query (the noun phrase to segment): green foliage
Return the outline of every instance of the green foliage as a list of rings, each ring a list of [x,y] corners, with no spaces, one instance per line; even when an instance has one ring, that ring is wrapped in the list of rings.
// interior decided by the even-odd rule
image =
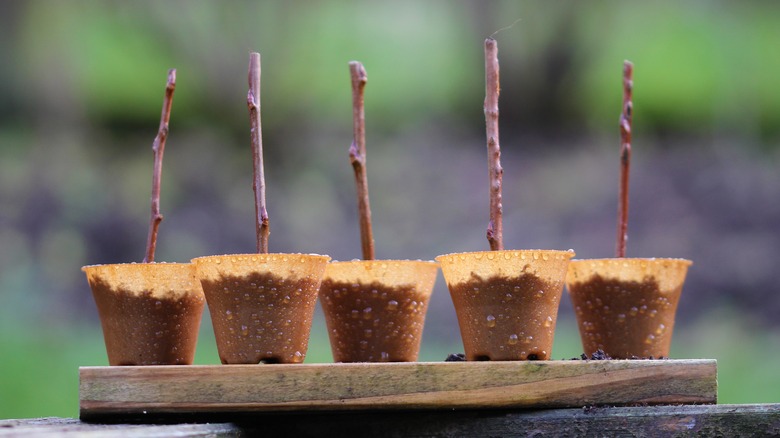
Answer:
[[[2,351],[2,372],[0,376],[0,418],[20,418],[54,416],[71,417],[78,417],[78,367],[85,364],[108,365],[100,334],[94,330],[65,329],[54,332],[41,332],[34,328],[26,330],[14,329],[14,336],[5,336],[0,339],[0,351]],[[3,329],[7,329],[10,325],[6,319]],[[24,324],[18,320],[18,325]]]

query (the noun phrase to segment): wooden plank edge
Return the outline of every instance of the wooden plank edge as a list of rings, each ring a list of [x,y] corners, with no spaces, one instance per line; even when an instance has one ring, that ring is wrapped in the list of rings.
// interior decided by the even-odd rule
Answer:
[[[156,436],[173,436],[177,426],[193,431],[216,434],[220,436],[334,436],[411,437],[460,436],[623,436],[628,432],[637,436],[780,436],[780,404],[747,404],[743,405],[698,405],[631,407],[594,407],[539,410],[373,412],[362,413],[358,422],[351,414],[301,413],[289,414],[269,413],[223,418],[214,415],[207,417],[181,417],[187,421],[230,421],[209,424],[163,425],[150,425],[147,418],[140,417],[133,419],[131,424],[92,424],[73,420],[55,419],[0,420],[0,438],[7,431],[8,436],[17,436],[23,433],[67,436],[67,432],[78,434],[90,433],[102,436],[139,436],[129,434],[135,432]],[[208,436],[197,434],[189,435],[185,432],[174,436]],[[146,424],[137,428],[138,422]]]
[[[525,363],[483,362],[392,364],[340,364],[284,365],[214,366],[156,367],[80,367],[80,414],[82,418],[123,415],[150,414],[165,416],[185,412],[205,414],[274,411],[306,411],[442,409],[559,408],[595,404],[634,405],[641,404],[692,403],[717,403],[716,361],[711,359],[698,360],[622,361],[554,361]],[[113,385],[116,379],[127,378],[127,385],[142,384],[151,376],[172,376],[191,373],[198,375],[209,373],[245,375],[279,371],[289,372],[326,370],[343,372],[370,371],[429,368],[449,370],[500,369],[506,370],[539,369],[543,370],[550,365],[554,368],[566,368],[584,370],[585,374],[563,379],[592,395],[584,398],[566,398],[565,386],[560,388],[557,395],[546,389],[555,379],[547,381],[542,379],[544,386],[535,381],[501,387],[497,393],[494,387],[450,391],[439,388],[433,393],[405,393],[367,397],[302,400],[267,403],[254,401],[250,403],[230,402],[212,403],[194,400],[175,402],[148,399],[140,401],[92,399],[84,376],[105,378]],[[649,395],[641,391],[641,379],[632,378],[632,373],[637,370],[654,372],[649,378],[657,379],[659,371],[666,380],[665,384],[686,386],[695,383],[695,393]],[[636,392],[618,400],[593,395],[593,388],[606,383],[600,379],[602,374],[610,378],[604,391],[612,397],[616,390],[624,391],[628,388]],[[550,396],[563,397],[561,401],[549,402]],[[664,376],[665,371],[674,371],[675,375]]]

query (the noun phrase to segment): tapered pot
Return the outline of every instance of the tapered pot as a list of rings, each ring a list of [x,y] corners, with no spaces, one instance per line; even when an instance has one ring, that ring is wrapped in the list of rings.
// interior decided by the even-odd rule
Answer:
[[[333,262],[328,265],[319,294],[327,325],[334,361],[339,362],[405,362],[414,361],[418,358],[427,308],[438,270],[438,263],[422,261],[381,260],[368,261]]]
[[[193,259],[209,308],[220,358],[222,364],[279,363],[302,363],[306,355],[317,294],[329,257],[320,255],[298,254],[240,254],[202,257]]]
[[[571,262],[566,280],[567,288],[575,310],[584,351],[589,354],[600,349],[612,357],[617,359],[660,357],[668,357],[674,328],[676,311],[688,269],[692,262],[684,259],[611,258],[599,259],[575,260]]]
[[[536,250],[504,250],[443,255],[435,258],[440,264],[454,304],[467,360],[546,360],[550,358],[559,305],[568,263],[574,255],[574,251]]]
[[[187,365],[193,362],[205,299],[193,265],[188,263],[135,263],[86,266],[82,268],[86,275],[98,309],[110,365]]]

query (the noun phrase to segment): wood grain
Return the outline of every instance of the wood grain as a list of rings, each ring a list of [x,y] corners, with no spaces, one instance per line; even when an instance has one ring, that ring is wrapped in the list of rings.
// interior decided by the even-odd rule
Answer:
[[[355,416],[347,412],[337,413],[312,412],[291,414],[275,413],[250,414],[238,420],[233,415],[222,422],[202,423],[216,418],[212,415],[199,415],[188,418],[186,424],[151,424],[141,416],[131,420],[148,424],[128,423],[99,424],[64,418],[34,418],[11,420],[0,420],[0,437],[35,436],[60,437],[220,437],[283,436],[328,437],[337,436],[406,437],[521,436],[632,436],[636,437],[679,436],[780,436],[780,404],[744,404],[740,405],[692,405],[550,409],[544,410],[478,410],[370,411],[362,412],[357,421]]]
[[[462,409],[507,408],[557,408],[593,405],[612,405],[716,403],[717,390],[716,361],[709,359],[695,360],[646,360],[411,363],[386,363],[275,365],[160,366],[136,367],[80,367],[80,414],[82,419],[97,416],[214,413],[235,413],[297,411]]]

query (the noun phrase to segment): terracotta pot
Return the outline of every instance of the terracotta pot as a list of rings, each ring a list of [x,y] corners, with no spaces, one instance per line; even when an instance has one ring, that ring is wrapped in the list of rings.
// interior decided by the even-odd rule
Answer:
[[[427,308],[438,270],[438,263],[422,261],[382,260],[370,261],[335,262],[329,264],[319,292],[329,334],[334,361],[339,362],[402,362],[417,361]]]
[[[205,294],[211,316],[220,358],[223,364],[278,363],[302,363],[306,355],[317,294],[329,257],[320,255],[292,254],[244,254],[201,257],[193,259]]]
[[[588,354],[600,349],[615,359],[661,357],[668,357],[674,325],[676,310],[688,268],[692,262],[684,259],[661,259],[613,258],[601,259],[576,260],[571,262],[566,281],[568,290],[574,306],[584,350]]]
[[[455,307],[467,360],[548,360],[551,354],[558,309],[568,262],[574,255],[574,251],[534,250],[504,250],[443,255],[435,259],[439,261]]]
[[[141,264],[114,264],[86,266],[82,268],[86,275],[98,309],[110,365],[187,365],[193,362],[205,299],[193,265],[177,263],[145,263]]]

